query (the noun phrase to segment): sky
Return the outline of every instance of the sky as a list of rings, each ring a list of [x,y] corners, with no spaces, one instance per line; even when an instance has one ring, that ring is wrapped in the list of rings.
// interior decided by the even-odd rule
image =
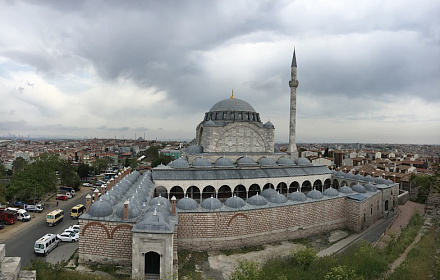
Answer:
[[[187,139],[195,139],[195,128],[214,104],[230,97],[233,89],[235,98],[247,101],[259,113],[263,123],[270,120],[274,124],[276,142],[288,143],[290,89],[288,85],[292,55],[295,47],[298,68],[297,109],[297,142],[395,143],[440,144],[440,0],[400,1],[327,1],[323,0],[279,1],[97,1],[26,1],[0,0],[0,136],[18,135],[26,137],[106,138]]]

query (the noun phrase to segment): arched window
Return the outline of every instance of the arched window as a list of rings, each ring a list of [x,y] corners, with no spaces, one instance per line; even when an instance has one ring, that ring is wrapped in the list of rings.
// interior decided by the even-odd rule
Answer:
[[[321,179],[320,181],[319,179],[315,181],[313,185],[313,188],[322,192],[323,192],[322,185]]]
[[[259,185],[257,184],[252,184],[249,189],[248,193],[248,197],[251,197],[257,194],[261,194],[261,189]]]
[[[167,189],[163,186],[159,186],[154,189],[154,193],[153,196],[155,197],[159,196],[159,194],[163,197],[168,198],[168,194]]]
[[[224,202],[227,199],[232,196],[231,188],[227,185],[224,185],[219,188],[217,197],[220,201]]]
[[[203,189],[202,198],[202,199],[206,199],[210,197],[216,197],[216,195],[215,188],[212,186],[207,186]]]
[[[263,190],[270,188],[275,189],[273,184],[271,183],[266,183],[263,188]]]
[[[301,192],[306,193],[312,190],[311,182],[307,180],[308,181],[304,181],[301,187]]]
[[[280,194],[287,195],[287,187],[286,183],[282,182],[281,182],[277,185],[277,189],[275,190],[279,191]]]
[[[174,196],[177,198],[175,199],[180,199],[184,197],[184,193],[183,189],[179,186],[173,186],[175,187],[171,188],[170,193],[170,199]]]
[[[240,197],[245,200],[247,199],[247,195],[246,188],[242,185],[237,185],[234,189],[233,195],[237,195],[235,196]]]
[[[297,192],[295,191],[299,190],[300,187],[298,182],[295,181],[291,183],[289,187],[288,193]]]
[[[186,191],[186,195],[189,197],[194,199],[200,203],[201,195],[199,188],[196,186],[190,186]]]

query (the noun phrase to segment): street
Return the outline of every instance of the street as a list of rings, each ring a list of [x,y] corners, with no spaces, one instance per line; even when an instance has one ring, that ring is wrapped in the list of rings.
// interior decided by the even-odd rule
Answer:
[[[70,218],[70,211],[72,207],[80,203],[85,205],[85,196],[90,192],[90,188],[82,187],[81,191],[77,193],[75,197],[66,201],[60,201],[56,207],[56,200],[50,201],[42,213],[31,213],[32,220],[28,222],[22,222],[18,221],[13,225],[7,225],[4,229],[0,231],[0,243],[6,244],[6,256],[11,257],[21,257],[21,261],[22,267],[30,265],[30,260],[34,258],[42,258],[49,262],[54,263],[69,259],[78,247],[78,242],[72,243],[60,242],[59,246],[49,253],[48,257],[40,256],[35,256],[33,249],[36,240],[48,233],[60,234],[70,226],[78,223],[78,220]],[[62,209],[64,212],[64,220],[54,227],[47,227],[45,220],[46,214],[55,209]]]

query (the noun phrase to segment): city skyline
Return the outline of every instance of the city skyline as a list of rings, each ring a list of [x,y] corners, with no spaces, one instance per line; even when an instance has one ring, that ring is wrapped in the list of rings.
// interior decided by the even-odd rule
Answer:
[[[213,3],[126,2],[43,1],[39,3],[6,1],[0,4],[0,100],[0,136],[9,135],[85,138],[125,138],[144,137],[148,139],[194,139],[194,128],[216,102],[230,97],[233,88],[235,97],[249,102],[260,115],[263,122],[270,120],[276,127],[275,140],[279,143],[288,142],[290,61],[295,46],[298,66],[297,113],[297,142],[391,143],[440,144],[440,70],[439,21],[440,2],[424,1],[414,7],[411,2],[385,3],[378,1],[355,3],[345,1],[331,4],[323,1],[269,2],[255,1],[236,3],[228,0]]]

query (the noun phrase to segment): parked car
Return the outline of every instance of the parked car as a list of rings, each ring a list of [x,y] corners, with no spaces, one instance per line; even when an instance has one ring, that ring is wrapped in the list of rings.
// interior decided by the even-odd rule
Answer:
[[[85,182],[87,183],[83,183],[83,186],[88,187],[92,187],[93,185],[91,183]]]
[[[57,237],[60,241],[67,242],[74,242],[78,241],[79,237],[79,234],[76,234],[72,232],[63,232],[62,234],[58,234]]]
[[[19,208],[23,205],[25,205],[25,202],[23,201],[15,201],[14,204],[14,206]]]
[[[79,225],[72,225],[74,226],[70,226],[69,229],[73,229],[78,230],[79,233],[80,227]]]
[[[57,200],[68,200],[68,197],[64,194],[57,194],[56,199]]]
[[[74,234],[78,234],[79,236],[79,229],[75,229],[68,227],[70,228],[65,229],[64,232],[72,233]]]

